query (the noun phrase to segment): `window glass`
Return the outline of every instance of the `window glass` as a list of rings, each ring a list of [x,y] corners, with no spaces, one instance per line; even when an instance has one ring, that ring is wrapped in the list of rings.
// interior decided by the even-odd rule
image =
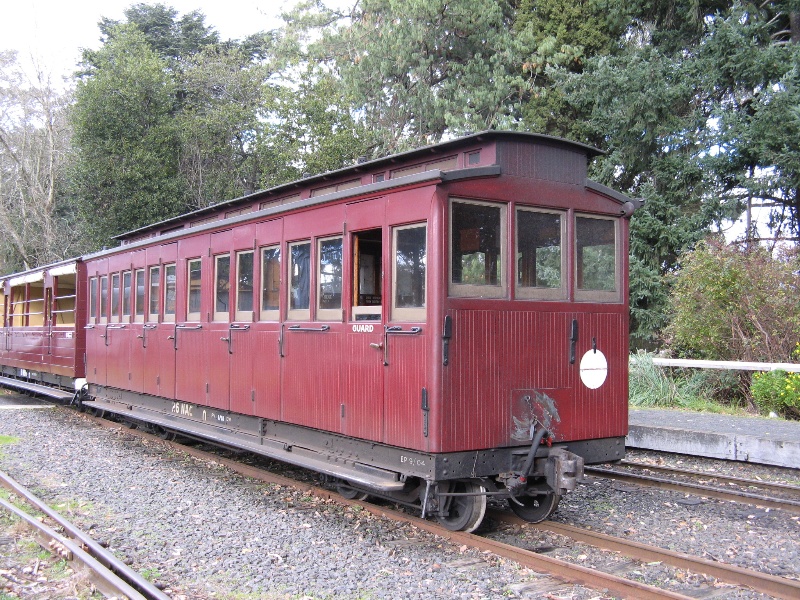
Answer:
[[[353,287],[354,293],[352,315],[353,320],[362,321],[380,321],[382,313],[382,229],[373,229],[353,234]]]
[[[262,249],[261,310],[261,320],[278,320],[281,269],[280,268],[280,250],[278,246]]]
[[[129,271],[123,273],[122,278],[122,315],[125,317],[130,317],[131,313],[131,297],[132,273]]]
[[[187,313],[187,320],[196,321],[200,321],[201,305],[201,294],[202,272],[201,270],[202,262],[200,258],[187,261],[188,284]]]
[[[525,209],[517,209],[517,250],[516,254],[517,266],[516,273],[517,295],[523,298],[554,299],[562,299],[566,297],[566,288],[563,275],[565,255],[563,251],[564,227],[564,215],[559,213],[536,211]]]
[[[135,282],[136,288],[134,305],[134,310],[136,318],[136,321],[142,321],[145,311],[145,270],[137,270],[135,273]]]
[[[108,276],[104,276],[100,278],[100,319],[104,322],[107,317],[108,301]]]
[[[319,241],[319,251],[318,255],[319,267],[318,274],[319,278],[318,289],[318,319],[341,319],[342,297],[342,266],[343,244],[342,237]]]
[[[393,319],[425,320],[426,292],[426,265],[427,261],[426,238],[426,226],[418,225],[395,229],[394,234],[394,294]]]
[[[451,204],[451,291],[454,295],[500,297],[504,294],[504,263],[503,259],[505,244],[505,206],[453,200]]]
[[[254,255],[253,251],[237,252],[237,283],[236,316],[236,320],[252,320],[253,314],[253,291],[254,269],[253,259]]]
[[[619,299],[617,280],[616,253],[616,221],[611,219],[584,217],[578,216],[576,220],[576,298],[581,299],[614,300]]]
[[[151,267],[150,270],[149,293],[149,301],[148,320],[153,322],[158,321],[160,290],[160,267]]]
[[[113,274],[111,278],[111,313],[112,321],[117,321],[119,317],[120,301],[120,274]]]
[[[176,264],[164,265],[164,320],[170,322],[175,321],[177,291],[176,286]]]
[[[230,317],[230,255],[220,255],[215,258],[215,281],[214,304],[214,320],[221,321],[227,321]]]
[[[95,319],[97,315],[97,290],[98,292],[97,277],[91,277],[89,284],[89,316],[91,319]]]
[[[310,268],[310,252],[311,246],[310,242],[297,242],[289,245],[289,317],[296,319],[309,318]]]

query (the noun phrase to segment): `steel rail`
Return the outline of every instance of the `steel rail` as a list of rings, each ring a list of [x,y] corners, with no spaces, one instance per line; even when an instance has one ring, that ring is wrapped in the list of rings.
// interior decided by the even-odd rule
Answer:
[[[729,475],[698,471],[694,471],[675,467],[671,467],[638,462],[634,461],[623,460],[616,464],[619,466],[671,474],[675,474],[681,476],[691,477],[699,479],[704,478],[717,480],[721,482],[730,483],[743,487],[756,487],[780,493],[787,493],[800,496],[800,486],[789,484],[743,478]]]
[[[800,581],[776,576],[729,564],[710,560],[593,531],[552,521],[531,524],[508,512],[490,511],[492,518],[509,524],[524,525],[540,530],[555,533],[577,541],[619,553],[641,561],[666,563],[674,567],[706,574],[730,584],[748,587],[775,597],[793,600],[800,598]]]
[[[168,596],[137,572],[128,566],[88,535],[47,505],[7,474],[0,470],[0,483],[5,487],[58,524],[64,531],[66,535],[59,534],[9,503],[3,501],[3,506],[13,508],[15,513],[32,526],[43,531],[48,538],[54,539],[69,549],[78,560],[98,576],[100,582],[110,590],[109,595],[122,594],[136,600],[170,600]]]
[[[635,483],[652,487],[730,501],[778,509],[800,514],[800,502],[792,500],[783,500],[741,491],[726,490],[692,483],[681,482],[639,474],[625,473],[613,469],[593,467],[585,467],[583,472],[604,478],[631,483]]]
[[[124,432],[167,445],[199,459],[213,462],[224,466],[241,475],[264,482],[293,488],[317,497],[349,506],[357,506],[375,515],[410,524],[417,528],[459,544],[490,552],[537,571],[544,572],[564,581],[600,590],[607,589],[619,594],[623,597],[644,600],[670,599],[677,600],[691,600],[690,597],[603,572],[539,554],[514,546],[472,534],[450,531],[435,523],[391,509],[356,500],[348,500],[335,492],[222,457],[191,447],[168,441],[144,432],[128,429]],[[90,419],[109,429],[123,430],[121,425],[86,415]]]

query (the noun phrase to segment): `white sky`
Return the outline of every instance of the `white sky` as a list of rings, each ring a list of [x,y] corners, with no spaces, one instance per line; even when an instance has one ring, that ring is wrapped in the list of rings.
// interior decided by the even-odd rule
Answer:
[[[19,62],[28,67],[35,62],[56,81],[62,76],[68,76],[74,71],[81,54],[81,48],[98,48],[100,34],[97,24],[103,16],[122,21],[124,9],[139,2],[135,0],[82,0],[79,4],[60,0],[12,0],[4,5],[0,22],[0,50],[17,50]],[[291,0],[161,0],[162,4],[173,7],[181,15],[197,9],[206,14],[205,24],[216,29],[222,39],[241,39],[250,34],[276,27],[281,24],[279,16],[282,11],[295,3]],[[146,4],[157,4],[158,0],[147,0]]]

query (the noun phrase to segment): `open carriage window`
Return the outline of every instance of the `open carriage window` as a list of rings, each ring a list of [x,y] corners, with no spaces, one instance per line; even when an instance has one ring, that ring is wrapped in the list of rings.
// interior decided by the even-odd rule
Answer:
[[[471,201],[453,199],[451,203],[450,220],[450,294],[456,296],[483,297],[497,298],[505,296],[506,292],[504,256],[506,252],[506,207],[502,205]]]
[[[382,230],[378,228],[354,233],[352,245],[353,251],[353,296],[352,319],[356,321],[380,321],[382,312]]]
[[[577,216],[575,221],[576,285],[575,296],[576,300],[607,302],[621,301],[618,241],[618,220],[599,217]]]
[[[566,220],[563,213],[541,211],[524,208],[518,208],[516,214],[516,296],[523,299],[559,300],[566,298],[566,280],[565,273],[566,253],[563,248],[563,241],[566,236]]]

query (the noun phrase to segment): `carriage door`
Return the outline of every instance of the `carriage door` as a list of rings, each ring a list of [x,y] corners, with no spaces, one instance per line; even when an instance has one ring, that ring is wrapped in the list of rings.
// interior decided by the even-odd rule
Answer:
[[[385,259],[388,240],[385,226],[385,198],[380,198],[346,205],[347,242],[345,250],[349,267],[346,271],[348,293],[343,296],[350,299],[345,335],[346,341],[343,356],[342,432],[353,437],[382,441],[384,434],[384,346],[386,303]]]
[[[385,428],[383,441],[388,444],[423,450],[428,448],[428,397],[427,356],[431,332],[426,324],[428,287],[427,282],[428,225],[427,220],[430,203],[418,201],[420,192],[409,191],[402,194],[393,195],[386,207],[388,227],[388,263],[385,267],[387,296],[384,301],[386,320],[384,331],[384,360]]]
[[[145,392],[173,400],[175,396],[175,363],[176,291],[177,277],[176,272],[177,242],[147,249],[148,272],[146,278],[148,290],[147,298],[148,306],[146,327],[148,327],[145,354]]]

